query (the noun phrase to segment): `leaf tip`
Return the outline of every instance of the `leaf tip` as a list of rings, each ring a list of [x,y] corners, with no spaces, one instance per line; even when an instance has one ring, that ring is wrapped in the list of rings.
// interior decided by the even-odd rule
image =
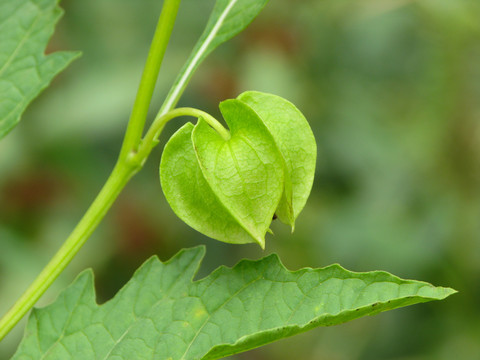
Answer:
[[[255,237],[255,241],[259,244],[262,250],[265,250],[265,239],[262,237]]]
[[[443,290],[443,293],[441,297],[438,297],[442,300],[450,296],[458,293],[459,292],[455,289],[448,287],[440,287],[442,288],[438,288]]]
[[[167,261],[164,263],[170,263],[174,262],[185,261],[195,263],[196,263],[198,266],[204,257],[206,252],[206,249],[204,245],[200,245],[192,248],[185,248],[180,250],[180,251]]]

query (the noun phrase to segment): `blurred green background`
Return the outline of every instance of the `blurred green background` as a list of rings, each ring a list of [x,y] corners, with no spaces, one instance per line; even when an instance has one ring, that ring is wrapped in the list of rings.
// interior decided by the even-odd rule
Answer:
[[[480,359],[480,1],[474,0],[272,0],[255,22],[244,33],[215,51],[198,71],[180,104],[199,107],[219,117],[218,102],[247,90],[260,90],[282,95],[296,104],[308,118],[318,143],[318,162],[313,192],[292,236],[287,227],[275,222],[264,253],[257,245],[237,246],[212,241],[184,225],[168,207],[158,181],[158,165],[164,143],[182,122],[170,123],[144,169],[131,181],[90,241],[38,305],[48,304],[84,267],[94,268],[99,302],[107,301],[130,277],[134,270],[153,253],[165,260],[184,247],[206,244],[208,250],[199,278],[222,264],[232,266],[242,257],[257,258],[276,251],[288,268],[318,267],[337,262],[354,271],[385,270],[402,277],[453,287],[461,292],[443,302],[418,305],[328,328],[321,328],[230,359],[394,360]],[[62,49],[83,50],[83,55],[30,107],[19,126],[0,143],[0,313],[6,311],[57,249],[92,200],[114,165],[161,4],[161,0],[62,0],[66,12],[50,45],[50,51]],[[172,81],[205,24],[214,0],[184,0],[161,74],[152,113],[158,108]],[[0,344],[0,360],[10,357],[23,331],[25,321]]]

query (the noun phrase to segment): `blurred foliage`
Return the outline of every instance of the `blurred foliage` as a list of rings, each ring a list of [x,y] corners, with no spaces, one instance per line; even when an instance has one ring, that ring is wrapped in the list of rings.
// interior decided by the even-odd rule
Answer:
[[[163,143],[181,122],[169,125],[143,171],[132,180],[91,240],[40,303],[48,303],[84,267],[94,267],[100,303],[110,298],[146,258],[155,253],[165,260],[181,248],[205,242],[208,253],[201,272],[202,277],[221,264],[232,265],[243,257],[258,258],[275,251],[290,269],[339,263],[353,271],[384,269],[402,277],[419,279],[455,288],[461,292],[443,302],[416,306],[331,328],[320,329],[258,349],[231,359],[325,359],[332,360],[411,359],[475,359],[480,353],[480,135],[480,2],[473,0],[272,0],[257,20],[244,33],[215,52],[199,70],[180,104],[204,109],[218,116],[217,102],[251,89],[276,93],[294,102],[309,119],[318,143],[319,153],[314,191],[291,236],[288,227],[274,223],[275,237],[268,237],[265,254],[256,245],[234,246],[209,240],[183,224],[168,207],[158,182],[158,166]],[[84,54],[28,110],[21,124],[0,145],[0,312],[4,312],[29,283],[68,234],[100,188],[114,164],[160,7],[161,0],[62,0],[66,13],[51,44],[51,49],[81,49]],[[160,78],[153,114],[204,25],[214,1],[184,0]],[[21,325],[0,345],[0,358],[9,358],[22,332]]]

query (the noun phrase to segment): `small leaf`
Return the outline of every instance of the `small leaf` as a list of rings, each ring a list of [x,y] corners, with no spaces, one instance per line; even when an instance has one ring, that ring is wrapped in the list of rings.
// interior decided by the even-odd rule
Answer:
[[[192,282],[204,253],[204,247],[183,250],[169,261],[162,263],[154,256],[138,269],[132,278],[112,300],[100,306],[96,304],[91,270],[84,271],[49,307],[32,310],[24,337],[12,360],[39,359],[47,360],[68,359],[90,360],[99,359],[163,359],[180,360],[217,359],[245,351],[320,326],[335,325],[361,317],[413,304],[443,299],[454,293],[454,289],[438,287],[422,282],[400,279],[385,272],[353,273],[335,265],[320,269],[308,268],[293,272],[287,271],[274,254],[256,262],[244,260],[232,268],[221,267],[204,279]]]
[[[204,31],[194,47],[188,59],[178,75],[172,88],[168,94],[163,108],[164,113],[175,106],[189,81],[200,64],[211,52],[221,44],[232,38],[245,29],[255,18],[270,0],[217,0]]]
[[[252,242],[252,236],[245,231],[231,214],[222,204],[213,192],[204,177],[198,163],[193,146],[191,135],[194,127],[192,123],[187,123],[172,136],[166,145],[162,155],[160,170],[160,177],[163,191],[168,202],[177,216],[194,229],[214,239],[226,242],[240,244]]]
[[[62,13],[57,4],[58,0],[2,0],[0,4],[0,32],[1,36],[0,47],[0,139],[6,135],[20,120],[22,114],[28,105],[42,90],[48,86],[53,77],[65,68],[79,54],[71,52],[57,52],[47,56],[44,53],[47,43],[53,32],[54,28]]]
[[[188,224],[204,234],[218,240],[233,243],[257,242],[263,249],[265,244],[264,238],[281,197],[283,190],[284,171],[281,156],[271,135],[256,113],[248,106],[237,100],[228,100],[220,103],[220,109],[231,131],[230,138],[225,140],[201,118],[196,125],[190,139],[191,125],[176,133],[166,145],[160,168],[160,176],[165,196],[177,215]]]
[[[309,124],[301,112],[290,102],[276,95],[252,91],[248,91],[241,94],[237,99],[251,107],[259,116],[270,131],[283,157],[285,166],[285,186],[283,196],[276,213],[281,221],[292,226],[293,232],[295,220],[305,205],[311,190],[315,173],[316,155],[316,142]]]
[[[209,19],[205,29],[192,52],[199,58],[198,62],[200,62],[212,51],[221,44],[227,41],[245,29],[261,11],[268,2],[268,0],[217,0],[215,6]]]

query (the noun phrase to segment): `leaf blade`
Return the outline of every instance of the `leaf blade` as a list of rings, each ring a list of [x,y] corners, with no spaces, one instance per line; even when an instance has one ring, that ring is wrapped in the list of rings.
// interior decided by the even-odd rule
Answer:
[[[217,0],[205,29],[193,49],[189,57],[179,73],[171,89],[167,95],[165,102],[159,112],[162,114],[167,112],[175,106],[195,71],[201,63],[216,47],[232,38],[242,31],[249,25],[265,6],[269,0]]]
[[[22,114],[30,102],[43,90],[50,84],[51,80],[80,54],[69,52],[58,52],[48,55],[44,55],[45,48],[62,13],[55,0],[4,0],[0,6],[0,31],[2,38],[0,45],[0,140],[18,124]]]
[[[169,261],[162,263],[155,256],[139,268],[132,278],[111,301],[99,306],[95,303],[92,271],[83,272],[72,285],[63,292],[55,303],[43,309],[33,310],[24,338],[13,359],[40,358],[47,359],[118,359],[123,358],[148,359],[153,358],[170,359],[216,359],[243,351],[320,326],[334,325],[360,317],[412,304],[443,299],[454,293],[453,289],[436,287],[423,282],[404,280],[384,272],[356,273],[350,272],[337,265],[319,269],[303,269],[293,272],[287,271],[274,254],[258,261],[243,260],[232,268],[221,267],[204,279],[192,282],[204,253],[203,246],[182,251]],[[66,357],[64,350],[71,350]]]

